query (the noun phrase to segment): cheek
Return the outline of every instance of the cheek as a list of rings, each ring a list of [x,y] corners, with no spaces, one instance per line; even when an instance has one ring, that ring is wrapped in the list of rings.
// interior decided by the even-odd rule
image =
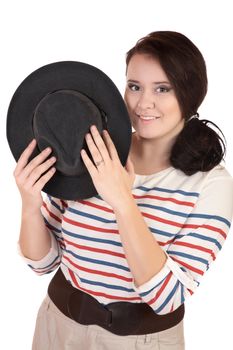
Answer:
[[[134,113],[135,109],[134,104],[134,100],[133,102],[131,97],[127,94],[125,94],[124,97],[125,102],[126,106],[129,116],[131,122],[134,127],[135,123],[135,115]]]
[[[181,110],[179,106],[178,102],[175,98],[173,99],[172,99],[168,101],[167,102],[164,106],[164,110],[166,110],[167,114],[173,115],[176,116],[177,120],[178,120],[182,119],[182,115]]]
[[[134,110],[137,104],[137,99],[135,95],[133,95],[126,91],[124,95],[124,99],[127,107],[129,111],[130,111]]]

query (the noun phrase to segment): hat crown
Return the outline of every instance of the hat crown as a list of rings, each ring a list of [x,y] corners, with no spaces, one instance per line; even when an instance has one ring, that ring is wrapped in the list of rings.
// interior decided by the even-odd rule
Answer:
[[[87,171],[80,156],[80,152],[82,148],[87,149],[85,138],[86,133],[88,133],[91,125],[95,124],[101,133],[103,129],[103,124],[101,112],[91,99],[79,92],[74,90],[60,90],[48,94],[39,102],[35,110],[33,120],[33,128],[35,137],[40,151],[47,147],[51,147],[56,158],[56,167],[63,175],[72,176],[81,175]]]
[[[81,147],[85,149],[92,161],[92,157],[86,144],[85,135],[89,130],[91,125],[95,124],[101,134],[102,129],[107,129],[118,153],[121,164],[125,167],[131,142],[131,122],[124,101],[119,91],[111,79],[102,71],[96,67],[83,62],[71,61],[62,61],[48,64],[37,69],[27,76],[17,88],[10,102],[7,114],[7,140],[16,162],[31,140],[36,137],[37,144],[29,158],[28,163],[40,154],[43,149],[50,146],[57,159],[55,166],[57,170],[52,177],[45,185],[42,190],[54,197],[69,200],[83,199],[96,195],[97,191],[90,175],[80,156]]]

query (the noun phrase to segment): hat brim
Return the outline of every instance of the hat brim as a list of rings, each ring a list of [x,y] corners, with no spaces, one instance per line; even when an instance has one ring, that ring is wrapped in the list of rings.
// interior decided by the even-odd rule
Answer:
[[[16,161],[34,137],[33,124],[33,116],[36,107],[43,97],[49,93],[63,89],[79,91],[98,103],[99,107],[106,113],[108,119],[107,126],[110,135],[117,150],[122,165],[125,166],[129,152],[131,141],[131,125],[125,103],[119,91],[113,82],[104,72],[93,66],[82,62],[70,61],[50,63],[38,69],[32,73],[19,85],[12,98],[8,109],[7,118],[7,138],[12,153]],[[80,176],[68,176],[57,171],[54,175],[44,187],[42,190],[52,196],[63,199],[70,200],[82,199],[91,197],[97,194],[91,178],[88,172]],[[37,146],[30,160],[41,152]]]

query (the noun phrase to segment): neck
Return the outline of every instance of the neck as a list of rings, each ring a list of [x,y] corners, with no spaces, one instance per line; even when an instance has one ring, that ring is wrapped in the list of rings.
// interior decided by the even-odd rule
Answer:
[[[157,139],[145,139],[137,135],[137,133],[133,133],[132,137],[132,141],[130,153],[131,158],[134,164],[136,173],[153,173],[167,168],[171,166],[170,161],[170,154],[172,146],[174,141],[167,142],[167,140]]]

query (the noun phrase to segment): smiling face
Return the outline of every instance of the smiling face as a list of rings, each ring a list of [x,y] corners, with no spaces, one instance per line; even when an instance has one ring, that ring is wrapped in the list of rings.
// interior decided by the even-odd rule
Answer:
[[[180,132],[184,125],[184,120],[176,97],[175,92],[159,62],[150,56],[143,54],[134,54],[128,64],[126,76],[127,80],[124,98],[125,100],[132,125],[139,137],[147,139],[162,139],[169,142],[175,138]]]

